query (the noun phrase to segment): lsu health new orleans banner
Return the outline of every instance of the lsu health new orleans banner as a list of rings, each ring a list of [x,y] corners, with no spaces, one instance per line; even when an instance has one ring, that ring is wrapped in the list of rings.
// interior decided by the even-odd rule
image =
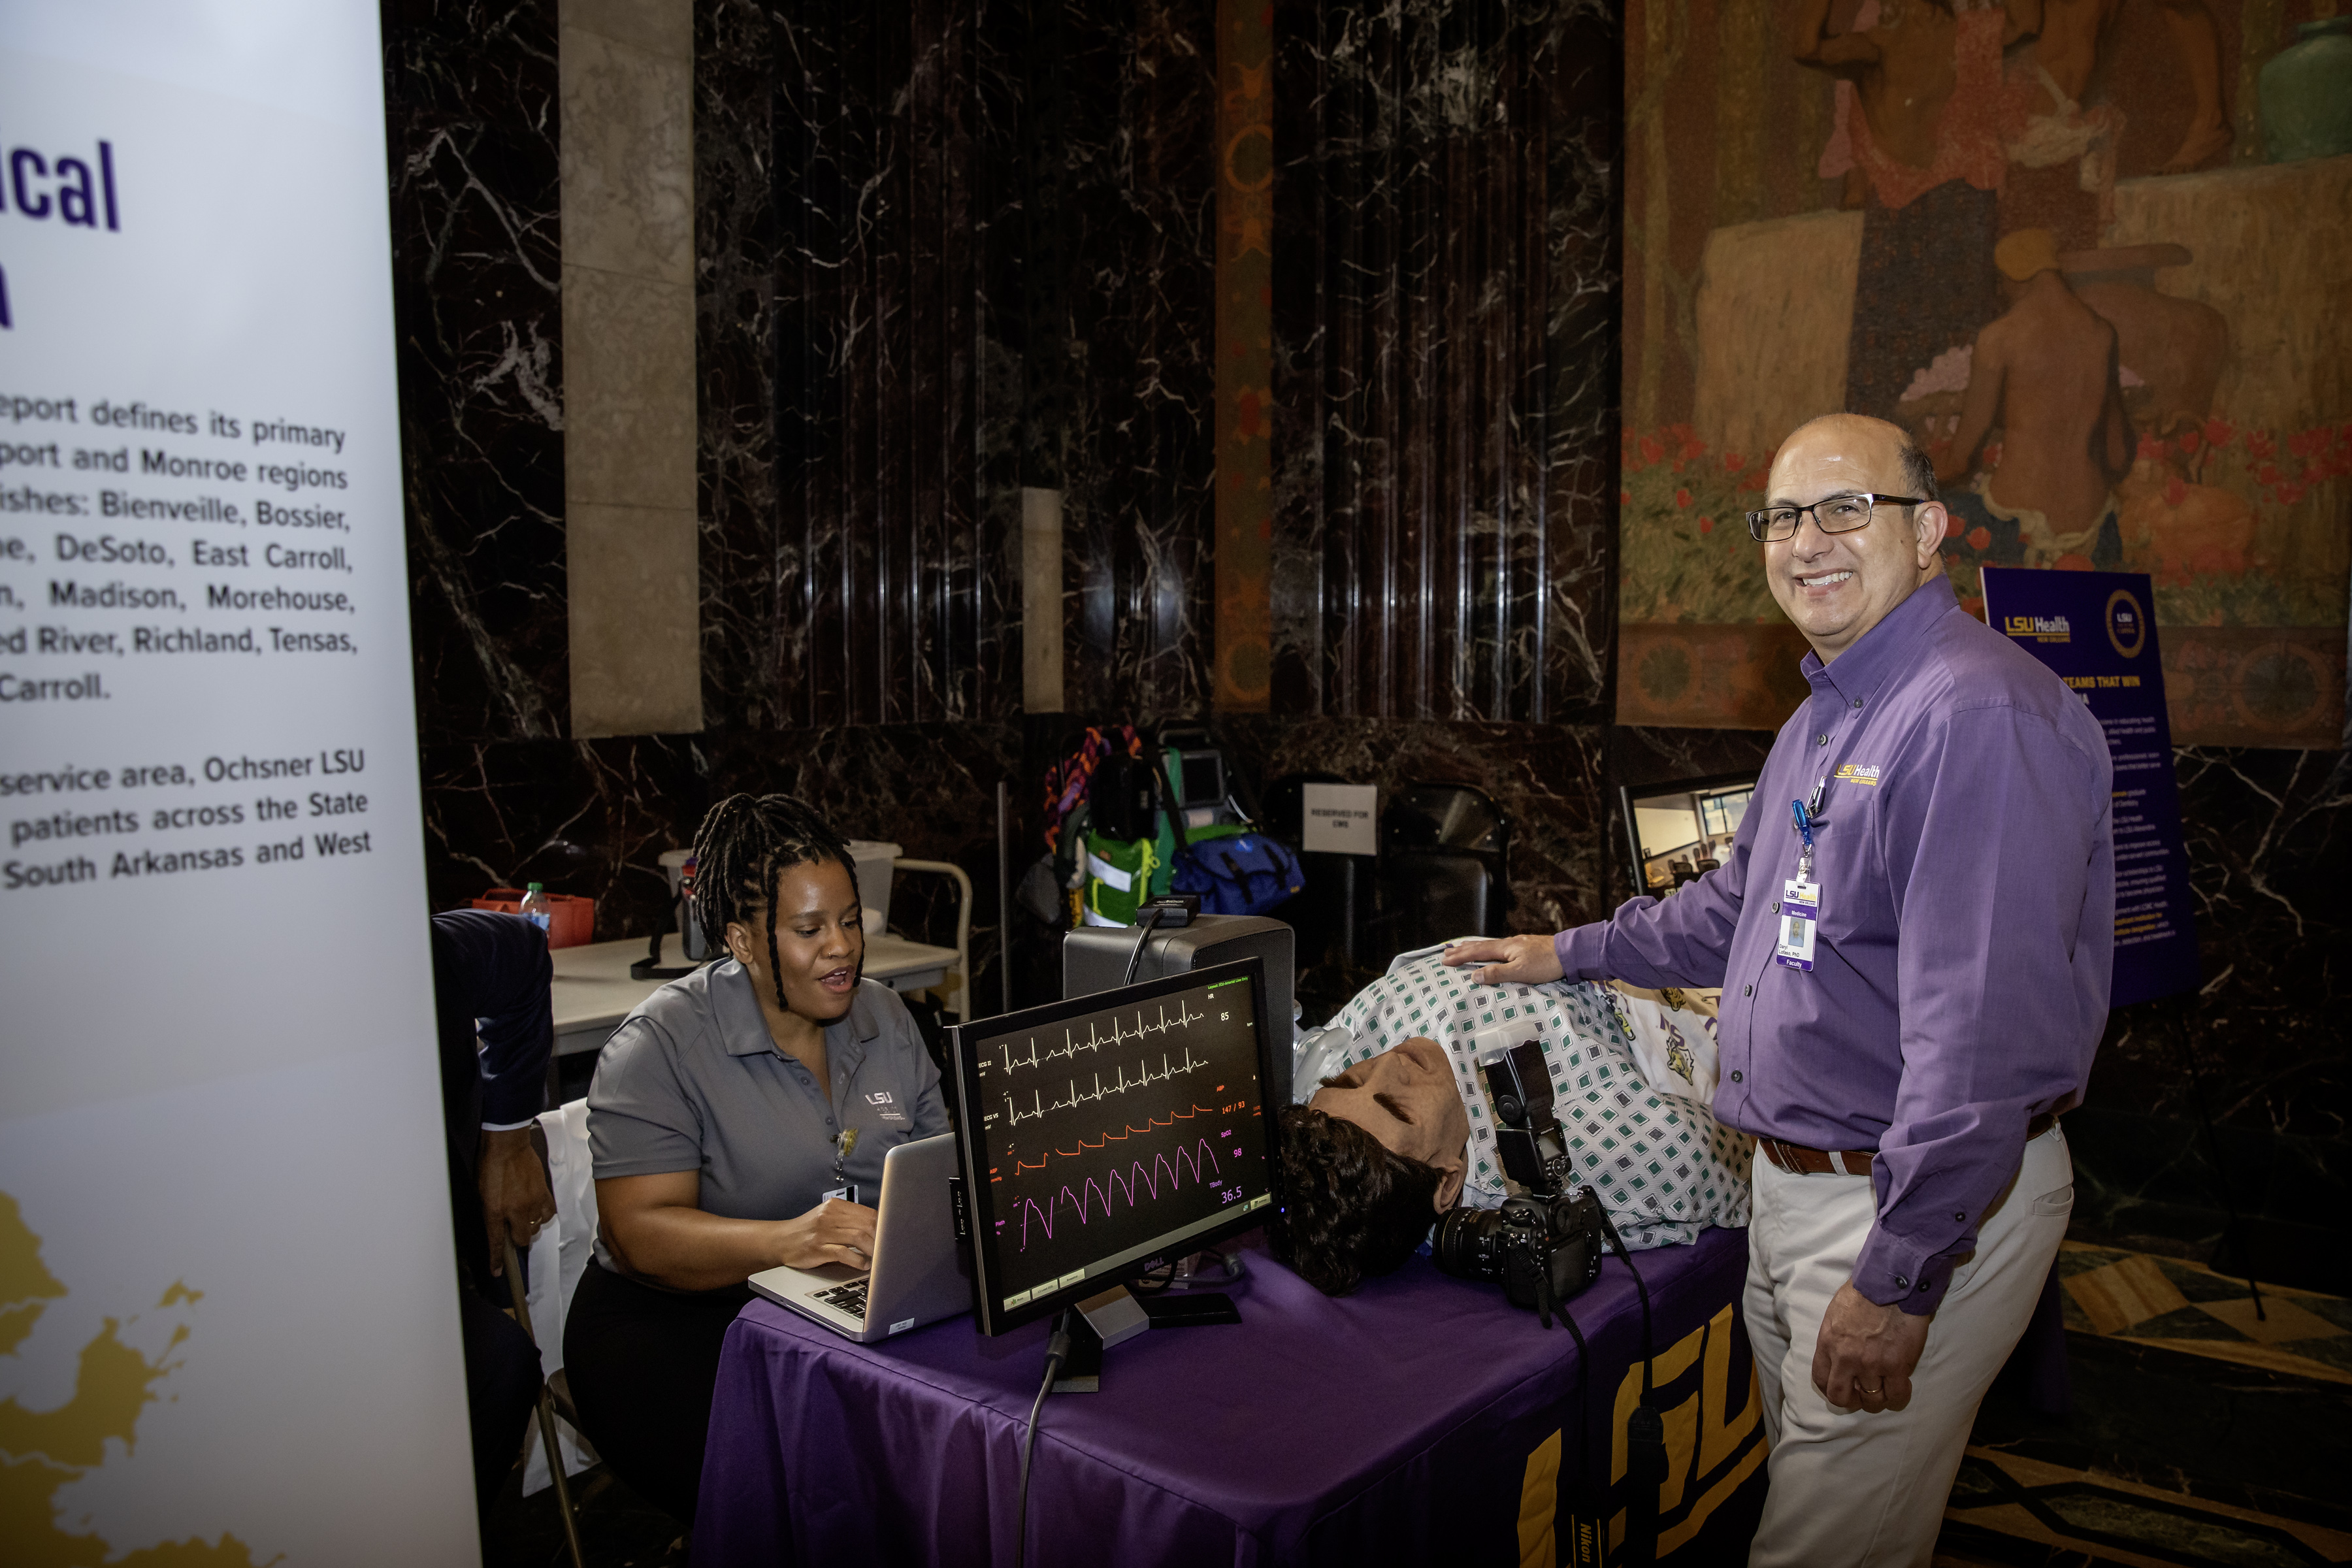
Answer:
[[[2200,973],[2172,747],[2149,578],[2135,574],[1986,568],[1983,577],[1988,624],[2045,663],[2082,697],[2105,732],[2113,762],[2116,878],[2116,952],[2111,1005],[2118,1006],[2196,988]]]
[[[0,897],[0,1558],[12,1562],[337,1564],[470,1563],[478,1559],[440,1115],[418,810],[396,416],[381,66],[374,0],[81,0],[0,5],[0,801],[7,837]]]

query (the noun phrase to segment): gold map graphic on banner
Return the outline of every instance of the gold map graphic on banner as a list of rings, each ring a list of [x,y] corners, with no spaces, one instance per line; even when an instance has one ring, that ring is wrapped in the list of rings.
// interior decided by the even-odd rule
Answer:
[[[1983,565],[2145,572],[2151,577],[2176,742],[2335,748],[2344,725],[2347,577],[2352,577],[2352,155],[2263,163],[2258,76],[2313,7],[2301,0],[1632,0],[1627,16],[1628,158],[1620,721],[1775,728],[1806,694],[1793,666],[1804,647],[1770,600],[1742,514],[1760,503],[1773,451],[1804,418],[1843,407],[1904,424],[1930,453],[1949,510],[1946,564],[1961,600],[1980,613]]]
[[[61,1529],[56,1518],[57,1493],[105,1463],[110,1438],[133,1447],[140,1414],[177,1363],[164,1359],[191,1337],[185,1321],[173,1327],[164,1352],[152,1361],[119,1336],[135,1316],[120,1322],[110,1317],[98,1336],[81,1347],[74,1394],[66,1404],[47,1411],[26,1410],[14,1396],[0,1399],[0,1541],[5,1542],[7,1562],[21,1568],[256,1568],[249,1549],[231,1534],[210,1545],[197,1538],[121,1553],[100,1536]],[[13,1360],[51,1302],[69,1293],[42,1262],[39,1238],[26,1226],[16,1199],[0,1192],[0,1361]],[[176,1281],[159,1298],[156,1310],[193,1308],[204,1294]]]

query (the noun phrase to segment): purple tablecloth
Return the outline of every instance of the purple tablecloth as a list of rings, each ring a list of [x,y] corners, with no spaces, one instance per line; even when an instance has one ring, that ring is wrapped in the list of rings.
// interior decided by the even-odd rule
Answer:
[[[1588,1398],[1580,1404],[1578,1357],[1570,1335],[1507,1305],[1499,1288],[1445,1279],[1423,1258],[1346,1300],[1328,1300],[1263,1254],[1250,1254],[1251,1275],[1235,1291],[1242,1325],[1153,1331],[1108,1352],[1100,1394],[1050,1396],[1041,1415],[1032,1484],[1030,1563],[1053,1565],[1433,1562],[1517,1563],[1543,1544],[1560,1480],[1583,1474],[1622,1531],[1628,1492],[1622,1433],[1639,1391],[1640,1311],[1623,1264],[1615,1258],[1572,1308],[1594,1355]],[[728,1331],[693,1541],[698,1565],[1012,1562],[1021,1429],[1042,1373],[1047,1323],[985,1341],[966,1315],[874,1346],[858,1346],[770,1303],[753,1302]],[[1745,1231],[1709,1231],[1696,1245],[1637,1255],[1654,1304],[1656,1383],[1670,1459],[1659,1515],[1661,1553],[1685,1564],[1741,1560],[1764,1489],[1761,1415],[1737,1305],[1746,1268]]]

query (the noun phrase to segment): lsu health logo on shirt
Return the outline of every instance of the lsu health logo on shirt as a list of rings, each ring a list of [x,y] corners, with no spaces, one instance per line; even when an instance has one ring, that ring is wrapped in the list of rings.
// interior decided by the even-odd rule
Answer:
[[[2071,641],[2071,626],[2066,616],[2010,616],[2003,618],[2002,632],[2012,638],[2047,643],[2065,643]]]
[[[906,1121],[906,1115],[897,1107],[891,1091],[885,1090],[865,1094],[864,1098],[867,1104],[877,1107],[879,1119],[886,1121]]]
[[[1833,777],[1839,782],[1854,784],[1875,787],[1879,785],[1882,771],[1880,765],[1848,763],[1840,765]]]

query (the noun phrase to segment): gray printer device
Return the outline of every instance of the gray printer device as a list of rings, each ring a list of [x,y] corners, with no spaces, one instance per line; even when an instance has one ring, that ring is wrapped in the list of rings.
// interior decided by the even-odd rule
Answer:
[[[1139,958],[1136,952],[1139,932],[1134,927],[1087,927],[1066,932],[1063,945],[1063,996],[1072,998],[1114,989],[1128,982],[1130,961],[1135,960],[1132,979],[1137,982],[1162,978],[1206,966],[1253,957],[1261,959],[1273,1015],[1267,1033],[1277,1043],[1277,1058],[1286,1057],[1296,1032],[1295,933],[1287,923],[1268,917],[1199,914],[1183,925],[1149,931]],[[1286,1085],[1267,1085],[1270,1104],[1286,1101]]]

